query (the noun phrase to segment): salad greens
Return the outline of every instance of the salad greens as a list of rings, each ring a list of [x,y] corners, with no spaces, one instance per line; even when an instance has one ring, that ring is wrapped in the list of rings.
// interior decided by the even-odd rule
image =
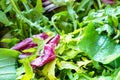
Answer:
[[[0,3],[0,33],[1,31],[0,38],[0,78],[2,80],[119,80],[120,76],[120,36],[120,0],[1,0]]]
[[[3,80],[15,80],[16,78],[16,64],[18,56],[20,53],[14,50],[7,49],[3,48],[0,48],[0,62],[1,60],[0,65],[0,79]]]

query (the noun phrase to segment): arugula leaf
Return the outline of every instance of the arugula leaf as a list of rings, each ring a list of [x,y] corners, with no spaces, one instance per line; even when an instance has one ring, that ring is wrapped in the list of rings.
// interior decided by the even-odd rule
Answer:
[[[80,4],[78,5],[77,12],[81,10],[84,11],[85,9],[84,10],[85,5],[91,0],[82,0]]]
[[[70,2],[66,2],[67,7],[69,15],[73,23],[74,29],[75,31],[77,28],[77,22],[76,24],[77,19],[76,21],[77,15],[75,11],[74,11]]]
[[[5,13],[0,10],[0,22],[6,25],[7,25],[7,26],[12,24],[8,19]]]
[[[16,58],[18,57],[19,53],[20,52],[16,52],[18,51],[8,49],[0,48],[0,80],[16,80],[16,67],[15,69],[16,65]]]
[[[92,22],[86,27],[86,29],[83,35],[84,36],[81,40],[78,45],[80,50],[84,52],[92,59],[96,61],[100,62],[104,64],[107,64],[115,60],[119,57],[120,57],[120,45],[116,43],[110,38],[105,35],[99,35],[97,31],[95,30],[94,25]],[[117,64],[119,65],[118,62]]]

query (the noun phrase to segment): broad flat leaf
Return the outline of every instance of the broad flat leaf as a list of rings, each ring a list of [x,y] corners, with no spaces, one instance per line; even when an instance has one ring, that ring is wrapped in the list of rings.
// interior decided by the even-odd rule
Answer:
[[[16,80],[16,72],[15,65],[17,56],[18,58],[19,52],[16,52],[18,51],[8,49],[0,48],[0,80]]]
[[[116,43],[111,39],[105,35],[99,35],[97,31],[95,31],[94,24],[91,22],[87,27],[85,31],[83,36],[84,36],[79,43],[79,49],[83,52],[84,52],[92,59],[96,61],[100,62],[104,64],[107,64],[117,59],[117,58],[120,59],[117,57],[120,57],[120,45],[119,45]]]

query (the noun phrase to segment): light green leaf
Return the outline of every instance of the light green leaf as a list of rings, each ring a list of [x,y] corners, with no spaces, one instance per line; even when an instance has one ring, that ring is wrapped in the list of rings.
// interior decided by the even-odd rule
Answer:
[[[98,76],[100,77],[96,77],[90,80],[113,80],[111,76]]]
[[[66,5],[66,2],[69,2],[73,4],[74,2],[74,0],[49,0],[52,2],[57,6],[61,6]]]
[[[65,69],[72,69],[77,71],[78,67],[77,65],[72,62],[68,61],[70,62],[66,61],[60,61],[62,62],[58,62],[57,65],[59,66],[60,70]]]
[[[9,49],[1,48],[0,49],[0,58],[5,57],[10,57],[17,58],[18,57],[20,53],[17,51]],[[3,56],[3,54],[4,54],[4,55]]]
[[[117,27],[119,23],[118,21],[118,17],[117,17],[113,15],[112,18],[113,23],[115,27]]]
[[[33,70],[31,66],[28,58],[22,60],[19,62],[22,62],[25,70],[25,74],[22,78],[21,80],[31,80],[34,76]]]
[[[37,50],[34,48],[28,48],[30,49],[26,49],[21,52],[25,52],[23,53],[31,52],[33,53]]]
[[[100,34],[105,31],[108,33],[108,36],[112,35],[114,31],[112,27],[110,25],[106,24],[104,24],[104,25],[98,28],[97,29],[98,33]]]
[[[68,2],[66,3],[69,15],[70,19],[71,18],[74,28],[75,31],[77,28],[77,22],[76,21],[77,15],[72,6],[71,2]]]
[[[17,68],[16,72],[17,70],[16,74],[17,78],[15,79],[19,79],[18,80],[22,78],[24,73],[25,73],[25,70],[23,66],[22,66],[18,68]]]
[[[0,48],[0,80],[16,80],[16,71],[15,67],[16,63],[16,58],[18,57],[19,53],[20,52],[16,52],[18,51],[8,49]]]
[[[39,15],[42,14],[43,10],[42,5],[42,0],[37,0],[36,6],[35,7],[35,11],[39,13]]]
[[[62,56],[61,57],[62,59],[67,60],[75,58],[75,56],[80,52],[73,50],[67,50],[69,51],[64,51]]]
[[[43,69],[42,71],[44,75],[49,79],[47,80],[56,80],[57,78],[55,76],[55,68],[56,60],[55,60],[51,61],[51,62],[46,64]]]
[[[8,46],[11,47],[15,45],[19,40],[20,39],[14,38],[9,39],[11,38],[3,38],[1,41],[1,42],[8,43]]]
[[[114,80],[119,80],[120,78],[120,71],[119,71]]]

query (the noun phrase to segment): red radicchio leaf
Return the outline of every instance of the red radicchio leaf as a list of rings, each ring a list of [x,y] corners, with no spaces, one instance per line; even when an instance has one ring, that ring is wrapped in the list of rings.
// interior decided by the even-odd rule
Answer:
[[[58,36],[57,34],[56,36],[47,42],[47,44],[51,44],[55,49],[55,46],[57,46],[59,42],[60,38],[59,34]]]
[[[57,35],[49,41],[48,42],[44,47],[44,52],[43,56],[40,56],[31,62],[31,65],[34,69],[36,66],[40,66],[38,67],[42,66],[47,63],[55,59],[55,53],[54,52],[55,46],[57,46],[60,39],[60,37],[61,36]]]
[[[38,45],[36,44],[32,41],[32,38],[28,38],[26,39],[12,47],[11,49],[17,50],[23,53],[24,54],[20,54],[19,57],[20,58],[24,58],[31,55],[31,53],[25,53],[21,51],[24,50],[35,47],[36,46]],[[48,38],[48,35],[45,33],[41,33],[33,36],[35,38],[40,38],[44,40]]]
[[[42,0],[42,2],[49,1],[47,0]]]
[[[19,51],[27,49],[32,48],[38,45],[36,44],[32,41],[32,38],[28,38],[26,39],[12,47],[11,49],[18,50]],[[44,40],[48,38],[48,35],[46,33],[42,33],[40,34],[35,35],[32,37],[39,38],[40,38]]]
[[[113,4],[114,2],[114,0],[103,0],[101,1],[107,4]]]
[[[58,36],[57,34],[56,36],[52,38],[52,39],[47,42],[47,44],[45,44],[44,49],[43,55],[41,56],[39,56],[31,62],[31,65],[34,69],[36,66],[40,66],[38,67],[42,66],[47,63],[55,59],[55,54],[54,49],[55,51],[55,46],[57,46],[59,42],[60,38],[59,34]],[[32,41],[32,38],[28,38],[26,39],[12,47],[11,49],[17,50],[22,52],[22,50],[23,50],[35,47],[36,46],[38,45],[36,44]],[[39,38],[40,38],[44,40],[48,38],[48,35],[46,33],[42,33],[40,34],[35,35],[32,37]],[[31,55],[32,54],[28,54],[24,53],[20,55],[19,58],[22,58],[20,59],[27,57]]]
[[[32,38],[28,38],[26,39],[12,47],[11,49],[18,50],[19,51],[31,48],[32,47],[38,46],[36,44],[32,42]]]
[[[35,38],[40,38],[44,40],[48,38],[49,36],[45,33],[41,33],[33,36]]]
[[[47,63],[55,59],[54,49],[51,45],[47,44],[44,46],[44,55],[42,56],[40,56],[31,62],[31,66],[34,68],[37,66],[42,66]]]

